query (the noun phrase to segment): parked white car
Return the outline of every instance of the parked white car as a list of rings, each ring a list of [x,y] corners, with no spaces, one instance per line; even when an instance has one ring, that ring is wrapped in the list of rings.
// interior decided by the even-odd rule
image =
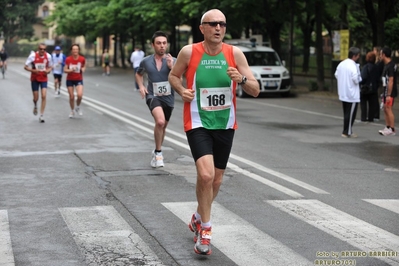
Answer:
[[[258,46],[252,47],[252,45],[234,45],[241,49],[246,57],[251,70],[252,70],[253,74],[258,81],[260,86],[260,94],[275,94],[277,93],[283,96],[287,96],[290,94],[291,86],[291,80],[289,71],[285,67],[278,55],[272,48],[264,46]],[[237,96],[241,98],[248,96],[240,86],[238,86],[236,92]]]

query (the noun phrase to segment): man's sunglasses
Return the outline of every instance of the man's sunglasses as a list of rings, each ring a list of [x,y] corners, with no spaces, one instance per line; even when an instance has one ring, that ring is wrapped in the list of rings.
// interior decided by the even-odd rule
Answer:
[[[45,51],[47,49],[45,48],[39,48],[39,50]]]
[[[227,26],[228,25],[224,22],[220,21],[216,21],[214,22],[202,22],[202,24],[207,24],[212,27],[217,27],[215,26],[220,25],[221,28],[222,26],[222,28]]]

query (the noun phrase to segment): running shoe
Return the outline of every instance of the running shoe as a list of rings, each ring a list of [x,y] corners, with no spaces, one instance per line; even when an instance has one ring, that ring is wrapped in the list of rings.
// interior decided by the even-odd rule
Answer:
[[[210,255],[212,252],[211,248],[211,244],[210,244],[212,236],[211,227],[207,228],[201,228],[201,229],[198,235],[198,238],[194,247],[194,251],[198,254],[205,255]]]
[[[69,115],[69,118],[74,118],[74,111],[71,111]]]
[[[82,111],[80,107],[76,107],[75,110],[75,112],[81,116],[83,115]]]
[[[60,95],[60,87],[58,90],[58,95]]]
[[[164,165],[162,152],[160,153],[156,153],[154,150],[152,153],[152,159],[150,163],[150,165],[154,168],[163,167]]]
[[[194,242],[197,242],[198,234],[198,233],[201,229],[201,221],[195,219],[195,214],[193,214],[190,223],[188,225],[189,229],[193,232],[194,232]]]
[[[379,129],[379,134],[384,135],[384,133],[385,133],[389,132],[389,128],[385,127],[384,129],[380,130]]]
[[[388,129],[387,130],[382,132],[382,135],[385,136],[394,136],[397,134],[390,128]]]
[[[42,123],[46,122],[45,121],[43,116],[42,114],[39,118],[39,122]]]
[[[35,106],[33,110],[33,114],[36,115],[38,114],[37,107]]]

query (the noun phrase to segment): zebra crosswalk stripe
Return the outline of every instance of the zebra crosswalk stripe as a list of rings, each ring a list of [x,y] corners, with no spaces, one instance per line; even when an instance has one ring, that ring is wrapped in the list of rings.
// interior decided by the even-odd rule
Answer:
[[[399,249],[399,237],[389,232],[363,221],[344,212],[338,210],[333,207],[316,200],[269,200],[267,203],[317,228],[366,252],[391,251],[398,253]],[[390,265],[399,265],[399,256],[393,256],[389,257],[377,257]]]
[[[92,207],[62,208],[59,209],[76,243],[86,258],[87,265],[101,265],[113,259],[117,259],[114,264],[118,266],[117,261],[134,265],[163,265],[157,256],[133,230],[130,226],[120,215],[113,206],[96,206]]]
[[[309,261],[300,255],[262,231],[258,229],[232,212],[228,210],[215,201],[212,206],[212,223],[214,226],[211,244],[222,252],[238,265],[246,266],[249,265],[253,266],[276,265],[282,266],[287,265],[293,265],[293,261],[297,265],[314,265]],[[189,222],[192,212],[196,210],[197,202],[167,202],[162,204],[185,223]],[[237,244],[237,239],[239,239],[239,247]]]
[[[15,265],[13,253],[11,243],[10,230],[9,225],[8,214],[7,210],[0,210],[0,265],[3,266],[13,266]]]
[[[397,199],[364,199],[364,201],[365,201],[378,206],[399,214],[399,200]]]

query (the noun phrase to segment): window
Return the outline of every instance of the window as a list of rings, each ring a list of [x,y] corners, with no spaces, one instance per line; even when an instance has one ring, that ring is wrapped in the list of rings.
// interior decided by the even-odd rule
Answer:
[[[45,18],[49,16],[49,8],[47,6],[43,6],[42,11],[42,17]]]

